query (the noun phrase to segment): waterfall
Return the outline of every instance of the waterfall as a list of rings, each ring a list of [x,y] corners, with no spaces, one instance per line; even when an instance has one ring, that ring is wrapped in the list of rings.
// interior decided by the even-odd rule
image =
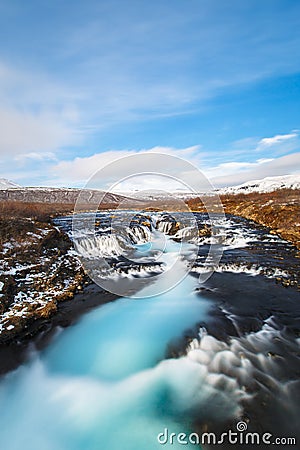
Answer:
[[[76,251],[84,258],[111,257],[117,258],[134,249],[134,245],[141,244],[151,241],[151,231],[147,226],[141,225],[135,225],[130,227],[126,227],[125,229],[115,230],[108,228],[101,230],[101,234],[89,234],[77,236],[74,242]],[[109,234],[104,234],[103,231],[105,232],[109,231]]]
[[[126,230],[129,236],[134,244],[140,244],[151,241],[151,232],[149,228],[147,226],[143,225],[136,225],[131,227],[127,227]]]
[[[97,235],[84,237],[76,240],[75,243],[75,249],[82,257],[86,258],[109,257],[117,257],[121,256],[128,247],[128,243],[120,236],[112,235]]]
[[[196,229],[193,227],[184,227],[186,228],[179,229],[175,234],[173,237],[175,239],[186,240],[184,241],[190,240],[194,240],[196,239],[198,234]]]
[[[158,231],[160,231],[165,234],[169,234],[173,226],[173,223],[166,221],[160,221],[159,223],[158,221],[157,227]]]

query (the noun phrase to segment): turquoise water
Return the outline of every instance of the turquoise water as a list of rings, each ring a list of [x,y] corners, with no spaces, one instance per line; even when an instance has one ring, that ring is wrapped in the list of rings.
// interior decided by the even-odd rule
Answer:
[[[198,280],[187,275],[175,288],[154,297],[147,297],[151,292],[151,285],[145,288],[145,298],[134,299],[124,298],[98,308],[84,315],[78,323],[60,332],[46,350],[38,355],[34,355],[30,363],[3,379],[0,386],[0,398],[3,415],[1,420],[0,449],[10,450],[151,450],[163,447],[157,441],[157,435],[166,428],[175,433],[190,432],[195,411],[205,407],[205,391],[202,386],[205,375],[203,367],[186,358],[165,360],[166,349],[172,339],[180,337],[185,329],[206,318],[209,304],[204,296],[199,297],[193,292]],[[164,446],[174,450],[183,446],[175,442]],[[176,245],[169,250],[169,258],[172,251],[176,257]],[[196,448],[191,443],[184,448]]]
[[[173,337],[180,336],[185,329],[194,324],[196,320],[204,317],[207,307],[207,303],[192,293],[197,284],[193,278],[187,277],[175,288],[162,295],[150,298],[138,299],[123,298],[113,303],[107,304],[83,317],[79,324],[66,330],[56,340],[42,358],[50,371],[68,374],[83,375],[89,375],[102,380],[111,381],[121,380],[140,371],[153,367],[164,358],[167,345]]]

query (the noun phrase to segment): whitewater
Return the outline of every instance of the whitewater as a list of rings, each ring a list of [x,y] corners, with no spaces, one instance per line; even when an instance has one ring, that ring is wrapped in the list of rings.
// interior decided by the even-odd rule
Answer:
[[[195,292],[198,283],[196,278],[187,275],[175,288],[151,298],[153,285],[146,286],[138,299],[124,298],[98,308],[87,314],[75,325],[67,329],[59,331],[50,346],[42,353],[33,355],[30,362],[5,378],[2,382],[0,392],[1,405],[5,405],[6,414],[1,424],[0,447],[8,450],[23,449],[70,450],[122,449],[127,450],[161,448],[156,436],[167,426],[175,432],[191,431],[195,411],[205,407],[210,397],[214,398],[217,391],[213,384],[206,381],[207,373],[202,366],[185,357],[165,360],[166,351],[169,344],[197,321],[206,317],[208,306],[205,298],[198,298]],[[169,240],[164,250],[162,261],[167,265],[172,265],[183,245]],[[231,398],[222,398],[222,415],[234,415],[238,409],[235,391]],[[183,261],[176,267],[178,272],[186,270]],[[10,432],[17,425],[18,433]],[[175,277],[173,271],[168,275]]]
[[[0,403],[4,413],[0,426],[0,448],[7,450],[151,450],[162,448],[157,438],[166,428],[177,435],[181,433],[191,434],[199,424],[217,424],[232,423],[243,417],[243,403],[255,397],[254,380],[258,380],[260,385],[283,404],[289,403],[295,417],[297,409],[291,400],[295,386],[284,374],[285,382],[280,380],[283,370],[269,353],[277,351],[274,342],[279,341],[286,354],[294,355],[299,348],[299,340],[293,340],[279,329],[275,318],[268,317],[259,330],[222,341],[210,335],[204,327],[200,327],[198,337],[191,340],[181,352],[175,351],[187,330],[194,329],[200,324],[211,322],[212,297],[204,289],[199,296],[199,279],[186,271],[195,243],[179,241],[163,233],[170,231],[170,226],[162,224],[157,229],[141,234],[141,227],[127,232],[138,260],[143,262],[159,252],[165,275],[143,285],[138,297],[127,296],[96,308],[82,316],[76,324],[64,329],[59,329],[47,348],[40,352],[33,350],[29,361],[0,380]],[[97,251],[117,258],[122,245],[116,241],[114,246],[107,235],[89,237],[87,242],[81,241],[88,258],[97,257]],[[230,253],[241,245],[241,236],[236,229],[236,245],[232,240],[232,232],[225,243]],[[224,315],[234,324],[238,324],[238,316],[223,308]],[[165,448],[179,449],[183,446],[176,441],[166,442]],[[189,235],[189,229],[177,233],[177,237]],[[170,278],[180,281],[170,288]],[[185,448],[196,448],[192,443],[186,443]],[[227,222],[223,226],[227,229],[234,225]]]

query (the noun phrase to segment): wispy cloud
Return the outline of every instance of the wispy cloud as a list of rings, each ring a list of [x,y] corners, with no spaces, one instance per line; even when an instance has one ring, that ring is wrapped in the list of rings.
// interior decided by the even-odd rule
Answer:
[[[253,179],[262,178],[268,176],[285,175],[300,172],[300,152],[279,157],[269,158],[260,158],[252,162],[231,161],[208,167],[202,161],[202,152],[199,146],[180,149],[163,147],[156,147],[149,149],[145,149],[138,151],[134,150],[112,151],[96,154],[90,157],[86,157],[76,158],[70,161],[61,161],[51,168],[51,172],[56,178],[56,182],[62,185],[72,185],[83,186],[94,173],[109,164],[120,158],[137,154],[146,153],[162,153],[188,160],[204,174],[211,182],[216,187],[233,185],[242,183]],[[168,173],[168,168],[160,167],[159,162],[157,158],[157,167],[153,168],[159,173]],[[123,175],[119,167],[119,172],[113,174],[117,180],[121,180]],[[177,176],[188,179],[184,172],[177,168]],[[159,182],[154,179],[148,185],[149,188],[156,183],[156,188],[159,188]],[[140,179],[139,183],[144,189],[147,183]],[[139,185],[137,182],[134,189],[138,189]],[[139,172],[138,165],[135,172]],[[103,188],[106,187],[103,179]],[[165,186],[165,182],[161,186]]]
[[[296,133],[289,133],[291,134],[278,135],[268,138],[264,138],[259,141],[258,146],[260,148],[267,147],[275,145],[279,143],[285,142],[288,140],[294,139],[294,138],[298,137],[298,134]]]
[[[14,155],[35,154],[54,152],[67,145],[75,145],[82,142],[82,137],[77,129],[78,123],[78,118],[71,94],[66,87],[65,91],[60,84],[56,85],[43,76],[33,73],[18,71],[0,61],[0,100],[1,104],[0,111],[0,156],[9,158]]]
[[[88,157],[78,157],[69,161],[61,161],[51,168],[52,177],[53,176],[57,177],[56,183],[67,185],[71,184],[79,186],[83,186],[93,174],[109,164],[110,164],[121,158],[144,153],[153,153],[157,154],[162,153],[184,159],[186,159],[195,165],[199,165],[201,156],[200,155],[200,146],[196,146],[179,149],[168,147],[157,146],[149,149],[134,150],[110,151],[95,154]],[[160,167],[158,157],[157,161],[157,165],[153,166],[151,170],[158,172],[163,172],[171,168]],[[114,173],[114,177],[120,180],[123,176],[122,171]],[[137,174],[139,171],[139,167],[136,167]],[[105,180],[103,186],[105,186]]]
[[[115,157],[136,152],[130,148],[154,147],[153,141],[168,144],[168,136],[176,135],[177,125],[181,132],[179,147],[202,141],[198,132],[196,139],[185,144],[187,135],[187,114],[193,115],[194,131],[204,118],[203,111],[211,109],[221,115],[217,101],[223,94],[241,92],[242,88],[275,77],[298,73],[300,69],[299,49],[300,45],[299,20],[300,6],[295,2],[263,2],[256,0],[250,2],[191,0],[188,7],[179,0],[168,2],[138,0],[102,2],[91,0],[84,3],[78,0],[72,1],[72,8],[65,2],[52,2],[45,17],[44,4],[25,7],[21,1],[16,0],[12,8],[10,0],[4,0],[1,4],[0,30],[5,37],[0,45],[0,153],[6,161],[3,172],[10,170],[8,162],[13,157],[31,174],[36,161],[43,161],[44,178],[55,182],[82,183],[99,164],[103,164]],[[208,173],[216,177],[219,169],[226,173],[245,173],[257,167],[265,167],[281,155],[293,152],[299,149],[299,132],[286,133],[284,128],[279,133],[265,137],[241,139],[229,149],[228,143],[235,138],[231,135],[212,155],[211,159],[201,151],[176,150],[176,136],[172,142],[171,153],[181,154],[199,165],[206,156]],[[141,127],[134,142],[123,140],[122,133],[129,125]],[[146,122],[152,134],[147,143],[143,127]],[[130,150],[100,153],[103,149],[116,147]],[[105,133],[110,135],[109,145],[100,141]],[[168,120],[171,116],[177,120],[168,125]],[[211,120],[211,130],[216,120],[215,115]],[[238,107],[244,111],[246,106],[242,104]],[[213,142],[213,136],[208,136],[208,141]],[[162,123],[167,125],[162,133]],[[299,126],[294,122],[289,128]]]
[[[74,130],[54,115],[42,112],[35,114],[28,112],[21,112],[13,110],[6,110],[0,109],[0,122],[1,126],[0,141],[0,154],[6,156],[10,157],[14,155],[31,152],[38,152],[43,151],[47,152],[57,150],[63,146],[78,143],[78,137]]]
[[[295,132],[287,134],[279,134],[272,137],[264,138],[259,141],[256,147],[256,151],[262,151],[267,150],[274,149],[278,151],[282,150],[286,152],[296,149],[300,144],[299,138],[299,134]]]
[[[18,113],[25,103],[39,108],[52,107],[62,109],[71,102],[71,107],[81,119],[77,125],[81,130],[99,130],[115,124],[183,113],[200,109],[205,102],[227,89],[257,81],[272,76],[297,72],[300,67],[299,59],[294,57],[300,46],[300,35],[293,31],[298,30],[297,7],[273,8],[271,22],[269,18],[269,5],[255,0],[250,8],[247,3],[210,1],[192,1],[188,8],[182,8],[182,3],[177,0],[171,5],[156,1],[151,5],[144,1],[138,2],[132,0],[125,3],[113,1],[108,4],[91,1],[83,9],[81,2],[75,1],[71,9],[59,11],[54,7],[45,25],[45,31],[40,37],[39,45],[32,43],[36,52],[35,67],[30,67],[32,59],[28,56],[30,76],[26,76],[23,69],[21,78],[16,75],[20,69],[16,66],[18,58],[12,58],[11,65],[15,69],[8,74],[7,69],[2,68],[6,86],[6,99],[16,106],[19,93],[22,100],[17,107]],[[39,75],[42,73],[51,74],[50,81]],[[28,90],[29,77],[34,88]],[[59,26],[53,27],[59,16]],[[7,85],[8,78],[14,82]],[[43,57],[47,48],[47,59]]]
[[[221,164],[206,171],[207,175],[210,177],[211,181],[216,187],[231,186],[243,183],[247,181],[264,178],[270,176],[276,176],[300,173],[300,152],[271,159],[261,159],[251,163],[245,163],[241,164],[237,163]]]
[[[242,156],[246,157],[250,161],[252,156],[257,157],[258,152],[267,157],[273,157],[278,156],[281,154],[287,154],[300,149],[299,130],[293,130],[292,132],[284,134],[277,134],[273,136],[260,138],[258,137],[248,137],[235,141],[229,145],[226,154],[227,159]]]
[[[35,152],[32,152],[24,154],[19,154],[14,157],[14,160],[17,161],[25,162],[26,160],[41,161],[53,161],[57,160],[55,153],[51,152],[39,152],[41,153]]]

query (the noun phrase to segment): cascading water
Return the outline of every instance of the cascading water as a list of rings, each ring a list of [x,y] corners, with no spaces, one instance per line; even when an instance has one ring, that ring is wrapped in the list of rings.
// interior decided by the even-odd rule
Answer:
[[[154,287],[150,284],[142,290],[140,299],[124,298],[98,308],[87,314],[75,325],[59,333],[46,351],[33,357],[31,362],[3,380],[0,392],[1,405],[5,405],[6,414],[3,423],[4,427],[0,434],[0,447],[9,450],[24,448],[32,450],[84,450],[135,450],[161,448],[156,436],[167,426],[178,432],[191,430],[195,410],[201,410],[210,396],[216,396],[217,389],[205,382],[206,374],[202,367],[186,358],[175,360],[164,360],[167,348],[174,338],[179,338],[185,330],[206,317],[208,309],[207,299],[196,297],[197,280],[189,276],[174,288],[154,297],[149,297]],[[106,236],[96,236],[84,241],[85,251],[91,256],[101,252],[117,256],[119,242],[112,243]],[[182,245],[168,239],[164,251],[162,261],[166,268],[172,266]],[[232,415],[238,411],[237,400],[234,395],[223,401],[223,415]],[[149,228],[134,227],[128,235],[136,237],[136,242],[145,242],[150,236]],[[177,267],[179,279],[185,268],[182,261]],[[10,433],[16,423],[20,432]],[[143,249],[143,257],[150,251]],[[174,276],[172,271],[167,277]]]
[[[283,355],[289,354],[293,365],[299,343],[277,330],[271,318],[265,321],[262,331],[222,342],[210,336],[202,329],[199,338],[192,341],[182,356],[176,359],[165,359],[185,331],[201,322],[209,322],[210,297],[204,293],[200,297],[196,291],[198,284],[197,278],[190,276],[182,277],[186,270],[186,261],[178,259],[179,254],[188,260],[192,243],[177,241],[191,237],[191,229],[185,227],[166,239],[160,260],[165,276],[152,283],[145,284],[138,299],[124,297],[93,310],[83,316],[77,324],[58,332],[47,349],[40,353],[33,354],[30,362],[2,379],[0,385],[0,399],[3,416],[0,425],[0,448],[7,450],[150,450],[162,448],[156,437],[167,428],[171,433],[192,433],[195,422],[217,422],[238,417],[241,412],[241,400],[252,396],[244,389],[251,390],[256,381],[258,386],[263,386],[262,401],[274,394],[286,405],[293,397],[294,384],[290,383],[283,366],[267,352],[278,352],[277,342],[284,347]],[[135,225],[116,240],[109,240],[107,234],[88,236],[83,244],[88,258],[97,260],[97,255],[108,255],[118,261],[120,251],[128,247],[136,258],[137,264],[153,259],[159,250],[161,232],[144,225]],[[183,446],[175,440],[164,444],[165,448],[179,449]],[[168,290],[168,277],[182,279],[180,283]],[[237,324],[237,315],[225,312],[232,323]],[[117,264],[113,276],[124,276]],[[161,293],[151,297],[159,282]],[[168,234],[171,229],[164,220],[163,228]],[[281,389],[279,380],[282,375],[286,382]],[[153,228],[160,222],[161,217],[155,217]],[[189,442],[184,448],[199,448]],[[102,231],[108,226],[105,218]]]
[[[86,257],[98,257],[99,255],[106,256],[113,256],[117,257],[123,254],[126,243],[119,237],[112,235],[107,235],[99,236],[95,235],[82,238],[77,240],[76,247],[78,252]]]

